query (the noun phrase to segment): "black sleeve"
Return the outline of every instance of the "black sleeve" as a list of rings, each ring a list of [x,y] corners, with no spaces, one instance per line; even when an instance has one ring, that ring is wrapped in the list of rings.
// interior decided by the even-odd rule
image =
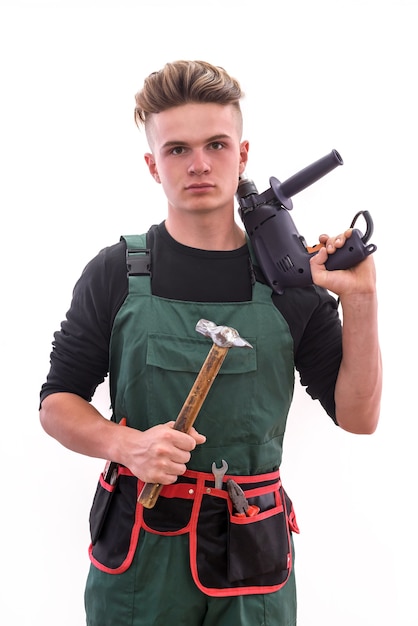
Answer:
[[[124,241],[99,252],[97,256],[89,262],[75,286],[70,308],[59,330],[54,335],[53,348],[50,359],[50,370],[46,380],[41,389],[41,402],[47,395],[58,392],[67,392],[76,394],[90,402],[98,385],[104,380],[108,373],[109,357],[109,345],[112,326],[115,316],[126,296],[128,287]]]
[[[338,304],[335,298],[325,290],[315,286],[302,289],[288,289],[284,295],[273,295],[273,301],[288,323],[294,342],[295,367],[299,373],[301,383],[312,398],[319,400],[326,412],[336,423],[334,390],[342,357],[342,342],[341,321],[338,311]]]

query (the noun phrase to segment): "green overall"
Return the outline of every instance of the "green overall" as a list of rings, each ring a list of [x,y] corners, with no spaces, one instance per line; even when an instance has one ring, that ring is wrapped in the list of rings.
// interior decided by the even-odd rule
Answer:
[[[110,346],[110,386],[114,421],[126,418],[128,426],[142,430],[176,418],[211,347],[211,340],[197,333],[194,326],[202,318],[237,329],[241,337],[250,342],[253,348],[231,348],[196,420],[196,428],[207,437],[206,443],[195,448],[188,466],[191,476],[210,476],[213,461],[220,467],[223,458],[228,462],[228,475],[245,477],[264,476],[277,470],[281,463],[283,438],[294,385],[293,341],[286,322],[272,302],[270,288],[259,283],[254,284],[252,301],[233,303],[199,303],[170,300],[152,295],[150,277],[129,276],[129,293],[115,319]],[[129,567],[100,568],[93,548],[91,552],[92,560],[85,596],[88,626],[293,626],[296,622],[296,606],[293,561],[285,584],[277,589],[269,583],[259,588],[271,591],[256,593],[256,586],[242,594],[235,590],[225,593],[215,585],[197,585],[191,571],[189,525],[178,530],[169,527],[162,534],[150,524],[140,528],[129,544]],[[145,248],[145,237],[126,237],[128,248]],[[132,515],[136,525],[141,514],[138,505]],[[164,498],[164,488],[159,499],[170,503],[170,498]],[[137,480],[130,476],[120,476],[124,480]],[[226,502],[218,498],[210,498],[214,501]]]

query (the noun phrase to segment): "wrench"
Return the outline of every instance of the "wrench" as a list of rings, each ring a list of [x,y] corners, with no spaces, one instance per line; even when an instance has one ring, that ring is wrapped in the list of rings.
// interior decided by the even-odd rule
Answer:
[[[215,488],[220,489],[224,488],[223,487],[223,478],[228,469],[228,465],[226,461],[222,459],[222,465],[219,469],[214,461],[212,464],[212,472],[215,478]]]

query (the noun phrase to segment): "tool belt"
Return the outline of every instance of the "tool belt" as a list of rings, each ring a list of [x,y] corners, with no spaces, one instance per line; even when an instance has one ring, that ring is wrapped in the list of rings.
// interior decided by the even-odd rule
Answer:
[[[100,477],[90,514],[90,527],[92,540],[89,550],[90,560],[99,570],[112,574],[120,574],[127,570],[133,561],[141,530],[164,536],[189,534],[189,551],[191,572],[196,585],[204,593],[211,596],[227,596],[272,592],[281,588],[288,580],[293,563],[291,532],[299,532],[292,504],[281,484],[279,471],[253,476],[224,476],[223,489],[215,488],[213,474],[189,470],[172,485],[164,486],[154,507],[148,510],[137,502],[144,483],[136,478],[125,467],[120,467],[116,484],[108,484]],[[259,513],[251,517],[236,516],[225,485],[227,479],[232,479],[242,488],[249,504],[259,508]]]

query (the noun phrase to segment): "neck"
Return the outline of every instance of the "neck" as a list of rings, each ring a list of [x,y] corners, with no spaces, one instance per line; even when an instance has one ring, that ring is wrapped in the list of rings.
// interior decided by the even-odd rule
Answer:
[[[187,218],[183,215],[182,219],[178,221],[169,215],[165,221],[165,225],[169,233],[177,242],[190,247],[206,250],[232,250],[237,249],[245,244],[245,233],[234,220],[233,216],[227,221],[223,216],[222,220],[216,220],[211,216],[197,215],[192,215]]]

